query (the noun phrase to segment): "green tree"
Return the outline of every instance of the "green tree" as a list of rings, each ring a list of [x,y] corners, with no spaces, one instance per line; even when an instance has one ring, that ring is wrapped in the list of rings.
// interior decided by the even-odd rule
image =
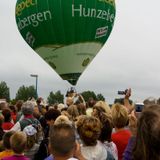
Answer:
[[[7,82],[2,81],[0,84],[0,99],[6,99],[8,102],[10,99],[10,95],[9,88],[6,83]]]
[[[11,105],[16,105],[17,100],[15,99],[11,99],[10,102]]]
[[[124,105],[124,98],[116,98],[114,101],[114,103],[119,103],[123,105]],[[129,102],[132,106],[133,101],[129,99]]]
[[[60,93],[62,92],[58,91],[54,93],[52,92],[51,91],[47,99],[49,104],[62,103],[63,103],[64,99],[64,95]]]
[[[97,99],[96,94],[92,91],[85,91],[81,93],[81,94],[86,102],[87,102],[90,97],[91,97],[96,100]]]
[[[16,98],[14,99],[19,100],[24,100],[24,101],[28,100],[28,98],[32,97],[36,98],[36,91],[34,86],[25,87],[24,85],[22,86],[18,89],[18,90],[16,94]]]
[[[104,101],[105,101],[105,100],[104,96],[100,93],[99,95],[98,93],[96,97],[97,101],[101,101],[99,100]]]

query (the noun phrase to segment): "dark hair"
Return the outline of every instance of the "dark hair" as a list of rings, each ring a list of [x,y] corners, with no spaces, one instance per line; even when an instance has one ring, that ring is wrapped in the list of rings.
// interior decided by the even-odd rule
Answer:
[[[67,107],[63,108],[62,107],[61,112],[63,111],[67,111]]]
[[[90,97],[87,102],[88,107],[92,107],[91,108],[96,104],[96,102],[93,97]]]
[[[49,120],[54,120],[55,121],[57,117],[61,115],[60,111],[55,109],[51,109],[45,113],[45,119],[51,121]]]
[[[105,107],[104,109],[102,106],[93,106],[93,110],[94,108],[97,112],[96,118],[97,117],[98,119],[101,115],[101,113],[106,113]]]
[[[112,117],[107,115],[108,114],[102,113],[101,112],[101,117],[100,115],[99,119],[102,125],[101,133],[99,139],[101,142],[105,142],[106,141],[111,142],[111,140],[112,142],[111,137],[113,126]]]
[[[38,105],[40,104],[43,99],[40,97],[36,100],[36,101]]]
[[[81,103],[77,105],[77,110],[78,108],[79,115],[86,115],[86,106],[82,103]]]
[[[10,141],[10,137],[16,132],[14,131],[9,131],[11,132],[6,132],[3,136],[3,146],[7,149],[11,149]]]
[[[4,122],[10,122],[11,120],[11,113],[10,109],[4,109],[2,112],[2,113],[4,117]]]
[[[49,133],[50,137],[49,141],[51,148],[51,150],[53,154],[62,156],[65,155],[69,155],[67,154],[71,152],[70,151],[74,148],[75,144],[76,137],[75,136],[75,130],[71,125],[62,123],[61,124],[53,125],[51,125],[50,130],[50,135]]]
[[[16,103],[17,110],[18,112],[21,111],[21,108],[23,104],[23,100],[18,100]]]
[[[15,106],[13,105],[9,105],[10,110],[14,113],[18,112],[17,111]]]
[[[133,150],[133,159],[136,160],[142,160],[140,159],[147,160],[159,160],[160,158],[160,119],[160,105],[152,105],[143,110],[139,119],[137,129],[137,133],[135,146]]]

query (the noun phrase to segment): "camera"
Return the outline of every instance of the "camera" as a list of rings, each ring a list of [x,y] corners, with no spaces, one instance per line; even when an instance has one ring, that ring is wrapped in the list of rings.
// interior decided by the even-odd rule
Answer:
[[[128,90],[127,88],[125,91],[118,91],[118,94],[121,95],[126,95],[126,94]]]
[[[135,111],[138,112],[142,112],[143,108],[144,108],[144,104],[142,103],[136,103],[135,106]]]

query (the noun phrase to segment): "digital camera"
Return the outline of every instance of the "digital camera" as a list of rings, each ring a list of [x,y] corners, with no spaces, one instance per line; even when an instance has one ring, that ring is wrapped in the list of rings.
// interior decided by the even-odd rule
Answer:
[[[118,94],[121,95],[126,95],[126,94],[128,90],[127,88],[125,91],[118,91]]]

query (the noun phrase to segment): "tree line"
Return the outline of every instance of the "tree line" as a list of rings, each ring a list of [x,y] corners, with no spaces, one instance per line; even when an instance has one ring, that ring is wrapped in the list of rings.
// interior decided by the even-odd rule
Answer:
[[[0,99],[5,99],[9,102],[14,103],[18,100],[23,100],[25,101],[32,97],[36,99],[37,97],[37,95],[36,90],[34,86],[26,86],[22,85],[17,91],[15,98],[13,99],[10,98],[10,90],[5,81],[1,81],[3,82],[0,82]],[[60,90],[59,90],[55,92],[51,91],[48,96],[47,99],[48,103],[51,104],[60,103],[64,103],[64,99],[65,95],[62,94]],[[103,95],[101,93],[97,94],[93,91],[85,91],[81,93],[80,93],[83,97],[85,101],[88,101],[89,98],[92,97],[96,100],[101,100],[105,101],[105,99]]]

